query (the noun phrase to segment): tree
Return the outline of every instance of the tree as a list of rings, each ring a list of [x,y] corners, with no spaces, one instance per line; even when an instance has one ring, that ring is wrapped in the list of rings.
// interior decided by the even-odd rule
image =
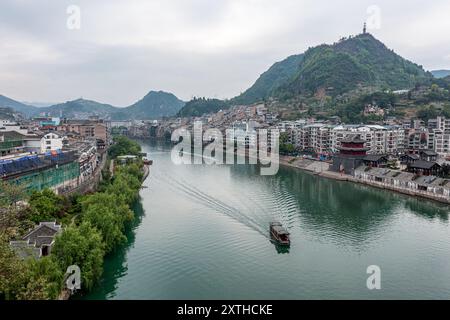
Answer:
[[[47,220],[51,220],[57,218],[61,218],[65,214],[63,210],[65,206],[65,198],[57,195],[49,189],[45,189],[42,191],[34,191],[30,197],[29,204],[31,208],[31,214],[30,219],[35,222],[39,222]]]
[[[141,153],[141,149],[140,145],[136,142],[124,136],[118,136],[114,138],[114,145],[110,147],[109,151],[108,152],[110,157],[114,159],[115,158],[119,156],[128,155],[138,155]]]
[[[17,294],[18,294],[26,281],[26,277],[27,278],[25,265],[15,254],[10,248],[7,240],[4,236],[0,235],[0,300],[4,299],[11,300],[16,299]]]
[[[426,122],[430,119],[434,119],[435,118],[439,115],[435,107],[431,106],[429,107],[420,109],[417,113],[417,117]]]
[[[56,261],[51,257],[43,257],[38,260],[31,259],[26,261],[27,277],[26,283],[21,291],[17,295],[16,299],[23,300],[38,300],[57,299],[61,291],[62,287],[63,273]]]
[[[17,206],[17,203],[25,198],[25,192],[22,186],[14,184],[10,184],[6,182],[0,181],[0,234],[3,234],[8,240],[18,235],[21,230],[25,230],[29,228],[30,224],[26,216],[27,214],[27,210]]]
[[[54,246],[52,250],[52,255],[59,266],[61,270],[65,270],[72,265],[76,265],[80,268],[81,272],[82,288],[89,290],[101,276],[102,272],[103,258],[105,254],[105,247],[102,241],[102,237],[99,231],[89,222],[83,221],[79,227],[73,226],[68,227],[61,235],[57,236]]]
[[[11,206],[16,207],[17,203],[25,198],[25,191],[23,186],[16,184],[11,184],[7,182],[3,181],[0,181],[0,206],[7,206],[7,207]]]
[[[89,223],[100,231],[103,240],[105,244],[105,250],[107,253],[113,250],[118,245],[122,244],[127,240],[124,234],[125,222],[133,220],[133,214],[128,205],[114,194],[98,193],[87,198],[83,203],[83,221],[88,221]]]

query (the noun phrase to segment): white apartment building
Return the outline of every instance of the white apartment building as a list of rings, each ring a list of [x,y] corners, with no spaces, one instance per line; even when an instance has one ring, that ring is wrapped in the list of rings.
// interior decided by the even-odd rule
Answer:
[[[434,150],[435,152],[442,156],[446,156],[450,155],[450,133],[445,133],[441,131],[442,132],[435,132],[434,143],[435,141]]]
[[[341,125],[333,128],[332,133],[332,147],[333,152],[337,152],[340,146],[340,141],[348,135],[354,133],[360,134],[361,138],[366,141],[365,146],[369,149],[368,154],[393,154],[403,152],[404,148],[404,131],[401,127],[391,126],[367,125]]]
[[[60,150],[63,148],[63,143],[64,137],[56,133],[51,132],[44,135],[41,139],[41,153],[46,153],[44,152]]]
[[[314,151],[316,153],[321,154],[332,153],[332,131],[334,126],[321,123],[315,123],[313,124],[305,125],[301,125],[301,128],[298,128],[295,137],[296,145],[299,149],[304,150]]]
[[[418,128],[420,129],[410,129],[405,131],[405,142],[404,142],[406,149],[410,152],[416,152],[419,150],[423,149],[427,149],[429,144],[432,144],[428,140],[429,135],[429,131],[427,129],[423,128]]]
[[[445,117],[437,117],[436,121],[437,123],[436,127],[437,127],[438,130],[445,131],[450,131],[450,119],[446,119]]]

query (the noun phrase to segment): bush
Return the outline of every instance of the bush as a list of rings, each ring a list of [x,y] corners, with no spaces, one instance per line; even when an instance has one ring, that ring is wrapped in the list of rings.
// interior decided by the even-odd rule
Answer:
[[[114,138],[114,145],[110,147],[108,153],[111,158],[117,158],[118,156],[129,155],[134,155],[138,156],[141,152],[141,148],[139,144],[136,142],[124,136],[118,136]]]
[[[30,220],[37,223],[43,221],[47,221],[52,220],[63,217],[65,213],[64,210],[67,204],[65,198],[57,195],[49,189],[46,189],[42,191],[35,191],[31,194],[30,198],[29,203],[31,210]]]
[[[102,241],[102,237],[99,231],[92,226],[90,222],[83,222],[79,227],[73,226],[68,227],[63,233],[56,238],[54,246],[52,250],[52,255],[57,262],[61,270],[65,270],[72,265],[77,265],[81,269],[82,288],[87,290],[91,289],[96,282],[100,277],[102,273],[103,258],[105,254],[105,246]]]

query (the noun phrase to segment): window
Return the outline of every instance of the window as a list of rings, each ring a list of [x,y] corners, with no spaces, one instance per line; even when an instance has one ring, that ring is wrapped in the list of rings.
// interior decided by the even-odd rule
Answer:
[[[46,140],[46,144],[49,145],[51,145],[51,140]]]

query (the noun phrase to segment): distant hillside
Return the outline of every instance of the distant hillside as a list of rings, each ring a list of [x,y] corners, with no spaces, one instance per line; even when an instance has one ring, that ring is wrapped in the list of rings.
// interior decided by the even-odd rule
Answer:
[[[0,119],[5,120],[15,120],[15,112],[13,109],[5,107],[0,107]]]
[[[175,116],[185,104],[185,102],[181,101],[173,94],[161,91],[150,91],[143,99],[130,106],[119,110],[112,114],[112,118],[117,120],[126,119],[159,119],[163,117]]]
[[[103,117],[107,117],[111,114],[115,112],[118,108],[115,107],[108,104],[102,104],[95,101],[82,99],[75,100],[62,103],[58,104],[48,107],[39,108],[38,111],[40,112],[44,112],[49,115],[54,117],[79,118],[83,119],[93,115]]]
[[[178,116],[183,117],[192,117],[201,116],[210,113],[217,112],[223,109],[227,109],[230,105],[228,103],[222,100],[217,99],[196,98],[186,103],[186,105],[179,111]]]
[[[450,70],[435,70],[431,71],[431,73],[434,77],[439,79],[440,78],[444,78],[448,76],[450,76]]]
[[[37,108],[17,101],[2,95],[0,95],[0,107],[6,108],[10,108],[15,111],[22,113],[24,116],[29,117],[34,115],[37,114],[39,109]]]
[[[106,104],[84,99],[79,99],[44,107],[31,106],[0,95],[0,108],[9,108],[21,113],[27,117],[33,117],[43,113],[49,116],[56,117],[61,117],[82,119],[86,119],[90,116],[98,116],[105,119],[125,120],[134,119],[138,120],[159,119],[163,117],[176,115],[185,103],[171,93],[150,91],[144,98],[129,107],[121,108]]]
[[[272,95],[279,88],[289,82],[298,71],[304,56],[303,54],[291,56],[280,62],[276,63],[272,66],[258,78],[254,85],[239,96],[233,99],[232,102],[238,104],[249,104],[260,101]]]

